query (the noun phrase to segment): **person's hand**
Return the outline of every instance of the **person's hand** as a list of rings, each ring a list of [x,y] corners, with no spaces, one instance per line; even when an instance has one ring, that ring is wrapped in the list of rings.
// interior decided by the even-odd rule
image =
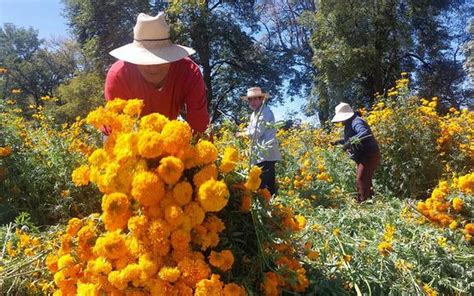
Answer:
[[[342,139],[340,140],[339,140],[331,142],[329,143],[333,146],[340,145],[344,143],[344,140]]]
[[[111,126],[107,125],[103,125],[100,129],[102,133],[106,136],[110,136],[111,132],[112,134],[112,130]]]
[[[348,141],[344,143],[342,147],[343,150],[348,150],[351,146],[351,145],[350,141]]]

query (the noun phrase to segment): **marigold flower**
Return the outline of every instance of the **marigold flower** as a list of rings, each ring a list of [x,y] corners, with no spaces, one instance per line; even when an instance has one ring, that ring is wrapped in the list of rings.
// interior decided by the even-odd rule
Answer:
[[[252,191],[256,191],[260,186],[261,182],[260,176],[262,172],[262,170],[261,168],[257,166],[253,166],[250,171],[248,177],[247,182],[246,180],[245,186],[246,188]]]
[[[218,233],[222,232],[225,228],[225,224],[224,223],[221,219],[214,215],[209,215],[203,225],[209,232],[213,232]]]
[[[138,141],[138,135],[134,133],[125,133],[119,135],[116,141],[114,146],[113,153],[115,156],[115,160],[121,165],[125,164],[129,160],[135,157],[138,153],[138,149],[137,145]]]
[[[67,229],[66,227],[66,232],[71,236],[75,236],[82,226],[82,222],[80,219],[76,218],[73,218],[68,221]]]
[[[178,268],[181,273],[182,280],[187,286],[194,287],[198,281],[208,278],[211,272],[209,267],[203,259],[199,258],[183,258],[178,264]]]
[[[202,207],[206,211],[219,211],[226,206],[229,196],[229,192],[227,186],[224,182],[212,179],[203,183],[199,188],[198,195],[198,199]]]
[[[105,109],[115,113],[122,113],[123,111],[123,110],[127,104],[127,100],[116,98],[114,99],[109,101],[107,101],[105,108]]]
[[[246,296],[248,295],[245,289],[245,288],[233,283],[230,283],[225,285],[223,290],[224,294],[224,296]]]
[[[73,183],[77,186],[84,186],[88,184],[89,182],[89,167],[85,165],[82,165],[74,170],[71,175]]]
[[[214,144],[206,140],[200,140],[196,145],[195,147],[196,151],[196,159],[197,165],[201,165],[202,164],[204,165],[212,163],[217,160],[218,151]]]
[[[139,133],[138,148],[138,153],[143,157],[152,159],[161,156],[163,152],[163,140],[161,136],[162,135],[155,131],[143,131]]]
[[[156,219],[152,221],[151,222],[149,226],[148,233],[148,235],[149,239],[159,241],[165,240],[170,236],[171,230],[169,225],[166,220],[160,219]]]
[[[104,195],[102,202],[103,218],[105,226],[108,231],[112,231],[125,228],[127,226],[128,220],[131,217],[130,204],[128,197],[122,193],[117,192],[112,194]]]
[[[176,120],[172,120],[165,125],[162,131],[163,145],[164,152],[174,155],[178,154],[182,150],[189,145],[192,135],[191,129],[187,123]]]
[[[218,295],[222,295],[223,293],[223,282],[220,281],[220,276],[215,274],[212,274],[210,279],[203,279],[199,281],[196,285],[196,287],[194,295],[197,296]]]
[[[185,207],[184,214],[190,218],[191,226],[201,225],[205,217],[205,213],[204,211],[197,202],[191,202]]]
[[[454,197],[456,198],[453,198],[452,202],[452,206],[455,211],[460,212],[463,207],[464,203],[462,199],[458,197]]]
[[[87,296],[100,295],[99,293],[100,289],[98,284],[90,283],[84,283],[80,281],[78,281],[77,286],[77,295],[82,295]]]
[[[235,167],[237,163],[239,157],[238,152],[235,148],[231,147],[226,147],[224,151],[223,157],[221,163],[219,167],[219,170],[224,173],[228,173],[232,171]]]
[[[248,213],[250,211],[251,207],[252,200],[250,195],[243,195],[241,200],[241,204],[240,205],[239,210],[244,213]]]
[[[271,296],[276,296],[280,295],[279,282],[277,274],[276,274],[272,272],[266,272],[263,281],[262,285],[262,289],[264,293],[264,295]]]
[[[198,188],[205,182],[208,180],[213,179],[217,179],[217,177],[218,173],[217,168],[214,164],[211,164],[204,167],[193,176],[193,181],[194,185]]]
[[[163,181],[161,181],[157,174],[146,171],[137,173],[133,179],[132,186],[131,195],[141,204],[145,206],[151,206],[157,204],[164,197],[165,193],[165,189]]]
[[[140,119],[140,130],[148,130],[158,132],[158,133],[162,131],[163,127],[169,122],[169,119],[165,116],[161,114],[157,113],[154,113],[144,116]]]
[[[96,255],[104,257],[108,259],[118,259],[124,257],[128,254],[128,250],[123,236],[120,232],[120,230],[116,230],[118,231],[107,232],[102,236],[98,238],[94,247],[93,250]]]
[[[157,170],[161,178],[168,184],[172,185],[176,183],[181,177],[184,170],[184,165],[182,161],[178,158],[173,156],[169,156],[161,159],[160,164]]]
[[[161,268],[158,274],[161,279],[165,281],[173,283],[177,281],[180,276],[180,270],[176,267],[172,267],[166,266]]]
[[[5,157],[11,154],[12,152],[12,148],[7,146],[8,147],[0,147],[0,157]]]
[[[112,270],[112,264],[104,257],[97,257],[97,258],[90,260],[87,264],[86,273],[89,273],[96,276],[99,275],[108,275]]]
[[[231,251],[229,250],[224,250],[220,252],[211,251],[210,255],[209,256],[209,263],[215,267],[216,267],[224,272],[230,270],[234,262],[234,257]]]
[[[391,243],[384,241],[383,241],[378,244],[377,248],[380,253],[385,256],[389,254],[389,253],[393,251],[393,249]]]
[[[174,228],[180,225],[183,221],[183,211],[180,206],[175,204],[170,204],[172,205],[168,205],[165,209],[165,218],[168,223]]]
[[[464,232],[469,235],[474,235],[474,223],[467,223],[464,228]]]
[[[171,234],[171,244],[175,250],[184,250],[188,249],[190,245],[189,244],[191,241],[191,236],[190,232],[182,229],[178,229]]]
[[[128,100],[126,105],[123,110],[123,113],[133,117],[139,116],[144,106],[144,104],[143,100],[137,99],[130,99],[132,100]]]
[[[192,197],[193,191],[192,187],[190,183],[185,181],[183,181],[176,184],[173,189],[173,197],[176,203],[177,202],[179,205],[184,206],[186,205],[191,201]]]

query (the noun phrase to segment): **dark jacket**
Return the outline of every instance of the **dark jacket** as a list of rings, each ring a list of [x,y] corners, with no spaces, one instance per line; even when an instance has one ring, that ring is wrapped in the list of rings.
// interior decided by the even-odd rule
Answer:
[[[344,145],[348,150],[350,154],[352,159],[357,162],[363,162],[369,158],[373,154],[379,151],[379,147],[377,142],[368,124],[361,117],[355,114],[349,120],[345,121],[344,136]],[[361,139],[359,144],[352,144],[356,139]]]

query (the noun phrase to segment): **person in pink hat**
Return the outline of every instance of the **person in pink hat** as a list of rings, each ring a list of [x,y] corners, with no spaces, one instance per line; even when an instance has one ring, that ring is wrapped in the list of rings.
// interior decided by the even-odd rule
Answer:
[[[194,49],[175,44],[170,40],[169,27],[166,21],[164,12],[160,12],[157,16],[153,17],[143,13],[139,13],[134,30],[134,38],[133,42],[113,50],[109,53],[118,59],[108,71],[104,91],[106,100],[112,100],[116,98],[127,99],[133,99],[138,98],[144,100],[144,106],[141,116],[157,112],[175,120],[182,113],[194,132],[200,133],[205,131],[209,123],[209,118],[205,86],[199,67],[188,56],[195,53]],[[107,135],[108,131],[106,127],[103,132]]]
[[[358,191],[357,201],[362,202],[373,196],[373,185],[372,181],[375,170],[380,164],[381,157],[378,144],[367,122],[362,119],[359,114],[353,111],[349,104],[345,103],[341,103],[335,107],[335,114],[331,122],[344,122],[344,138],[332,143],[333,145],[342,144],[344,150],[348,151],[350,156],[356,163],[356,184]]]

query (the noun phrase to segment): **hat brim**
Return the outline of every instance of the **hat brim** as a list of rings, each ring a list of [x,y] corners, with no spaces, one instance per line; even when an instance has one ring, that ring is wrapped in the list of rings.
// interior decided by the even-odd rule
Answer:
[[[262,95],[254,96],[241,96],[240,98],[243,100],[248,100],[250,98],[255,97],[259,97],[263,96],[265,99],[269,98],[269,94],[265,93],[260,94]]]
[[[174,44],[165,47],[155,48],[149,48],[137,47],[135,44],[131,43],[118,48],[111,51],[110,54],[116,58],[133,64],[142,65],[153,65],[169,63],[182,59],[186,57],[195,53],[194,49],[180,45]]]
[[[351,118],[355,113],[353,112],[341,112],[341,113],[334,114],[336,115],[332,118],[331,122],[335,123],[336,122],[342,122]]]

